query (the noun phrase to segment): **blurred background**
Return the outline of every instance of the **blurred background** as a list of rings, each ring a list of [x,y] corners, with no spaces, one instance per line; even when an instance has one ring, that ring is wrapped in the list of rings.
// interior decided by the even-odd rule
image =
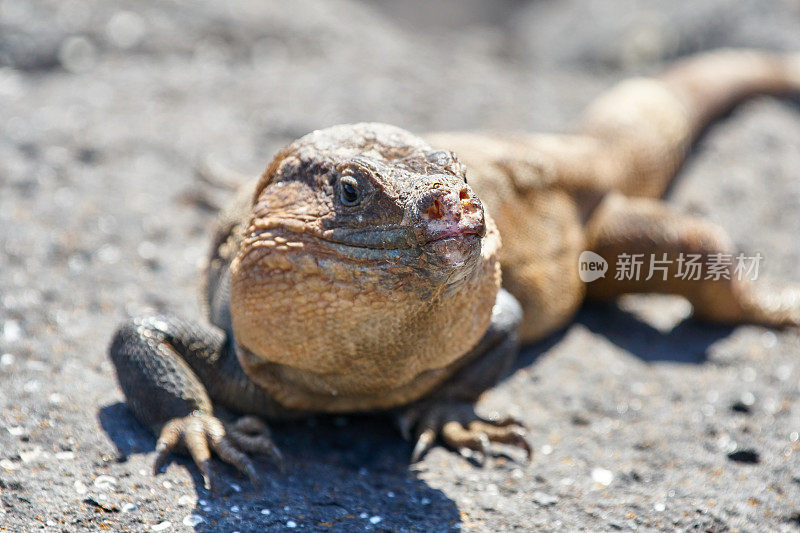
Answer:
[[[198,319],[198,268],[208,247],[207,227],[235,184],[262,171],[278,147],[314,129],[345,122],[384,121],[417,132],[462,129],[565,131],[594,96],[624,77],[655,72],[669,60],[722,45],[800,51],[800,3],[796,0],[486,0],[178,1],[0,0],[0,503],[0,524],[33,520],[93,527],[112,519],[135,529],[170,519],[176,527],[194,504],[208,528],[213,521],[230,530],[242,526],[228,508],[178,502],[196,482],[190,469],[173,466],[165,478],[151,478],[145,451],[152,450],[152,439],[125,410],[104,350],[116,324],[127,315],[167,311]],[[405,445],[390,431],[365,422],[348,431],[335,424],[312,430],[289,428],[278,444],[307,451],[289,458],[298,477],[280,477],[265,463],[273,484],[262,496],[228,494],[252,525],[316,524],[334,516],[353,515],[367,527],[397,529],[576,527],[603,522],[599,528],[695,527],[722,530],[765,522],[757,530],[797,527],[800,497],[796,463],[798,406],[798,336],[752,328],[723,331],[699,327],[665,337],[607,310],[584,312],[575,328],[526,356],[542,360],[514,375],[488,401],[517,411],[529,422],[538,452],[532,465],[479,470],[439,449],[416,473],[408,473]],[[795,102],[760,99],[743,106],[699,143],[669,201],[723,224],[743,250],[763,253],[766,277],[798,279],[800,218],[800,112]],[[745,471],[726,458],[732,447],[757,449],[758,464]],[[105,512],[85,499],[106,504],[139,506],[139,513]],[[115,491],[93,485],[99,474],[113,476]],[[312,493],[343,508],[342,512],[308,500]],[[727,409],[743,398],[752,418]],[[363,464],[372,475],[358,477]]]

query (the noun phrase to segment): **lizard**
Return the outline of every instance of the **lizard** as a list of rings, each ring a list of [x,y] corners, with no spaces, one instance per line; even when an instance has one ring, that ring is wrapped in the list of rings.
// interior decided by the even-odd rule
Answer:
[[[213,484],[212,452],[257,482],[259,477],[248,453],[266,453],[282,466],[282,456],[264,420],[292,419],[314,413],[384,412],[396,415],[402,434],[413,443],[412,462],[440,441],[452,448],[474,450],[484,457],[494,442],[531,450],[524,425],[512,417],[481,417],[474,407],[481,394],[496,384],[511,365],[521,345],[534,343],[568,324],[585,299],[610,300],[632,292],[677,294],[690,300],[697,318],[722,323],[756,323],[773,327],[800,326],[800,291],[792,285],[770,290],[732,276],[690,282],[671,275],[633,281],[607,276],[586,284],[579,279],[577,264],[580,251],[590,249],[611,263],[619,253],[655,253],[674,260],[682,253],[709,255],[735,251],[725,232],[713,223],[680,212],[660,199],[696,137],[714,120],[743,100],[757,94],[785,94],[800,91],[800,56],[747,50],[718,50],[684,58],[654,77],[627,79],[595,100],[571,134],[444,132],[421,137],[387,124],[364,123],[335,126],[312,132],[281,149],[260,177],[243,187],[215,224],[203,290],[208,324],[166,315],[132,318],[120,325],[108,349],[121,388],[135,417],[157,435],[155,473],[173,450],[189,451],[208,488]],[[215,415],[215,404],[241,415],[236,421],[223,421]]]

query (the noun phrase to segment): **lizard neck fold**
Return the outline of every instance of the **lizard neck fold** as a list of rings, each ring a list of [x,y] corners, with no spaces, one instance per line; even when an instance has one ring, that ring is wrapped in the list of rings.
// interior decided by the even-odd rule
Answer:
[[[338,394],[333,391],[327,392],[318,392],[329,388],[328,381],[324,376],[265,361],[242,346],[237,346],[237,353],[241,365],[249,369],[251,379],[268,392],[269,396],[285,408],[295,410],[334,413],[348,413],[390,409],[410,403],[426,396],[468,362],[465,358],[458,359],[444,368],[424,371],[410,382],[400,386],[361,394]]]

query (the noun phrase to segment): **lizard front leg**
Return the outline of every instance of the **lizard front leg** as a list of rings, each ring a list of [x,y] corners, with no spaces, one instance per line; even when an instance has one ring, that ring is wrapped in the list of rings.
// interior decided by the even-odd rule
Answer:
[[[519,337],[518,330],[522,317],[521,307],[509,292],[500,290],[494,307],[491,325],[478,344],[464,358],[469,362],[433,394],[409,407],[398,416],[401,431],[406,439],[414,438],[415,444],[410,461],[416,462],[432,447],[438,436],[448,447],[458,450],[465,448],[481,452],[484,458],[488,455],[490,443],[494,442],[510,444],[523,448],[530,458],[531,448],[526,439],[526,431],[522,423],[510,417],[483,418],[475,412],[474,404],[483,392],[495,385],[512,364],[519,350]]]
[[[128,404],[139,421],[151,429],[157,437],[155,471],[159,471],[169,452],[181,446],[187,450],[202,473],[206,489],[212,486],[211,451],[247,475],[257,485],[256,470],[245,452],[267,453],[280,462],[281,457],[265,425],[253,416],[243,417],[233,424],[224,424],[214,415],[210,392],[216,397],[237,387],[239,394],[227,395],[255,406],[265,393],[235,373],[235,357],[223,331],[213,326],[208,327],[171,317],[157,316],[130,320],[120,327],[112,340],[109,353]],[[203,382],[216,384],[207,390]]]

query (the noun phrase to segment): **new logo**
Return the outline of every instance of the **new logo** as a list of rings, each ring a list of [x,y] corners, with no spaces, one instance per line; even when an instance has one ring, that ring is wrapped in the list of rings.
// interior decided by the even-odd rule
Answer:
[[[603,257],[591,251],[582,251],[578,259],[578,270],[580,279],[586,283],[594,281],[605,276],[608,269],[608,263]]]

